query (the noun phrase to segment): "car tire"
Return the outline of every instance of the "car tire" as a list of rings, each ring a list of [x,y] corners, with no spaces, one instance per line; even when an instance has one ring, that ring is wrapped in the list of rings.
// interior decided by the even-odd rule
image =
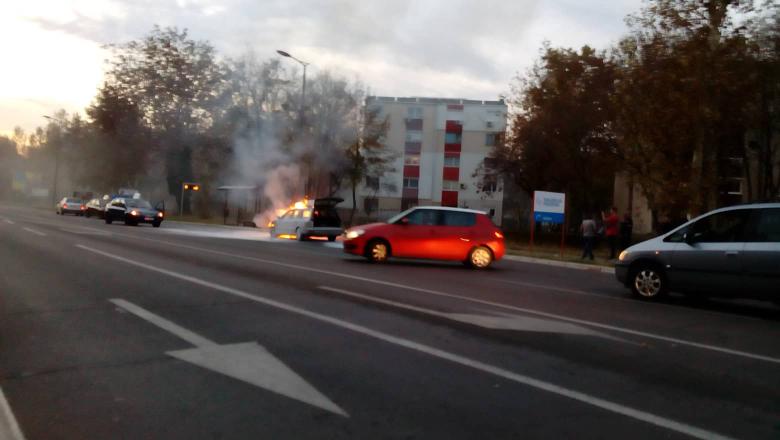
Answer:
[[[106,224],[111,224],[113,220],[109,215],[105,215],[104,218]]]
[[[90,218],[91,217],[91,213],[88,211],[86,211],[84,215],[86,218]]]
[[[152,224],[153,227],[158,228],[161,226],[161,222],[159,221],[154,221]]]
[[[643,263],[631,269],[629,279],[630,287],[633,294],[639,298],[645,300],[656,300],[666,295],[668,291],[668,282],[663,271],[658,265],[647,263]]]
[[[386,241],[379,239],[374,239],[367,244],[365,250],[365,257],[370,261],[374,263],[380,263],[385,262],[389,258],[391,254],[391,250],[389,245]]]
[[[470,251],[468,255],[468,261],[471,267],[477,269],[485,269],[489,267],[492,263],[494,259],[492,252],[488,247],[484,246],[477,246]]]
[[[328,236],[328,241],[330,242],[334,242],[336,240],[336,236]]]
[[[305,235],[301,232],[300,228],[296,228],[295,232],[296,240],[299,241],[304,241],[307,239]]]

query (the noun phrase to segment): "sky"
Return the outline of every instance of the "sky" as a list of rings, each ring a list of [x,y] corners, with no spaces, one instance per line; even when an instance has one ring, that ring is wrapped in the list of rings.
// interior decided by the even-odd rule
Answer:
[[[61,108],[69,112],[81,112],[91,102],[102,81],[108,52],[103,46],[142,38],[155,25],[188,28],[191,38],[210,41],[223,56],[237,56],[251,49],[260,57],[275,57],[278,48],[310,63],[310,73],[326,69],[365,83],[372,94],[386,96],[421,96],[492,99],[508,92],[512,78],[532,67],[545,40],[554,46],[578,48],[585,44],[601,49],[608,47],[626,33],[625,16],[640,10],[643,0],[201,0],[0,0],[0,54],[3,60],[0,70],[0,134],[10,134],[16,125],[30,131],[46,122],[41,115],[51,114]]]

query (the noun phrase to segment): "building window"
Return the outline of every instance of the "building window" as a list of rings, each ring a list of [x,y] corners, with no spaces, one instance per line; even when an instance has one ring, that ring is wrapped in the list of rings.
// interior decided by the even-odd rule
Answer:
[[[367,187],[373,190],[378,190],[379,188],[379,179],[378,177],[370,176],[366,176],[366,187]]]
[[[488,133],[486,134],[485,145],[488,146],[495,146],[496,144],[496,133]]]
[[[406,154],[404,158],[404,165],[415,166],[419,166],[420,162],[420,155],[418,154]]]
[[[446,132],[448,133],[445,133],[445,143],[448,144],[460,144],[462,140],[462,135],[459,133]]]
[[[421,107],[408,107],[407,110],[407,117],[410,119],[419,119],[423,118],[423,108]]]
[[[419,154],[421,151],[421,143],[419,142],[406,142],[405,145],[405,153],[408,154]]]
[[[498,184],[496,176],[492,175],[488,175],[483,177],[482,186],[482,191],[488,193],[492,193],[497,192]]]
[[[401,205],[401,210],[404,211],[408,209],[412,208],[418,205],[418,199],[414,198],[402,198]]]
[[[458,181],[450,180],[443,180],[442,187],[443,190],[455,191],[459,190],[460,185]]]
[[[417,178],[411,178],[405,177],[403,180],[403,188],[418,188],[419,184],[419,179]]]
[[[406,142],[421,142],[422,140],[422,132],[420,131],[407,131],[406,134]]]
[[[444,166],[447,167],[459,167],[460,165],[460,157],[456,155],[448,155],[444,157]]]
[[[464,105],[462,104],[448,104],[447,106],[447,110],[450,111],[463,111],[464,109]]]

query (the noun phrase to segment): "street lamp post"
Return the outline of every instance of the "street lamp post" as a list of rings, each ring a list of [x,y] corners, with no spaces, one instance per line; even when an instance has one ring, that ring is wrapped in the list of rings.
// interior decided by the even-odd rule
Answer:
[[[53,181],[52,195],[51,198],[53,203],[57,203],[58,172],[59,166],[59,159],[61,146],[58,142],[55,152],[55,163]],[[64,125],[66,122],[58,118],[47,115],[42,115],[45,119]]]
[[[302,88],[301,99],[299,107],[299,123],[303,126],[303,120],[305,100],[306,84],[306,79],[307,67],[310,63],[301,60],[293,56],[289,53],[285,51],[281,50],[277,50],[277,53],[282,56],[293,59],[302,65],[303,69]]]
[[[304,126],[304,112],[305,100],[307,67],[310,63],[301,60],[282,50],[277,50],[278,54],[284,57],[290,58],[296,61],[302,65],[303,69],[302,88],[300,105],[299,106],[299,129],[303,130]],[[308,195],[310,182],[310,171],[307,163],[306,180],[304,188],[305,195]]]

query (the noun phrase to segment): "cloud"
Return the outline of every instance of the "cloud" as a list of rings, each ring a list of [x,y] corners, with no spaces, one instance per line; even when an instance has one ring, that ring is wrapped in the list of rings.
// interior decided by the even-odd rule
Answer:
[[[34,0],[18,4],[0,23],[10,20],[23,21],[38,28],[38,39],[66,35],[72,40],[79,40],[81,54],[86,44],[98,47],[110,43],[119,43],[142,37],[155,25],[188,28],[192,38],[210,41],[223,55],[236,56],[251,48],[261,56],[275,57],[275,49],[284,49],[312,63],[311,70],[334,70],[349,77],[360,77],[377,95],[420,95],[492,99],[508,90],[508,84],[517,71],[523,71],[533,64],[543,41],[548,40],[554,45],[577,47],[587,44],[602,47],[617,39],[625,28],[622,18],[640,8],[642,0],[564,0],[553,2],[537,0],[396,0],[387,2],[358,0],[168,0]],[[92,62],[83,67],[75,63],[57,68],[77,71],[96,68]],[[46,51],[33,55],[45,59]],[[0,120],[0,129],[9,123]],[[91,94],[100,83],[96,79]],[[51,98],[65,100],[55,93]]]

